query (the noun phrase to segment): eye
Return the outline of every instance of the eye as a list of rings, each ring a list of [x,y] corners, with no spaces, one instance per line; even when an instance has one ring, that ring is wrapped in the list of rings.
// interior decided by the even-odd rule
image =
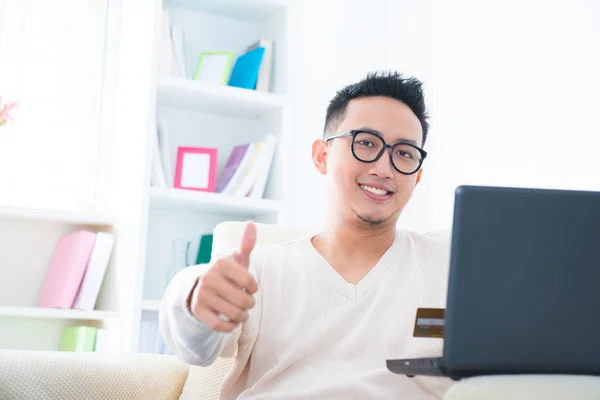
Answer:
[[[356,144],[367,147],[375,147],[375,143],[371,141],[364,139],[360,140],[355,141],[355,145]]]
[[[399,157],[410,159],[414,158],[414,155],[410,152],[400,149],[399,148],[396,152],[396,155],[401,156]]]

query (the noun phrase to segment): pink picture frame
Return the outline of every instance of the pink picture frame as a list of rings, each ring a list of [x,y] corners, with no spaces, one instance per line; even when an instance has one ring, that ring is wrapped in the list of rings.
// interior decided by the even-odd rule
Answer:
[[[199,147],[179,147],[177,154],[174,188],[210,192],[216,192],[217,158],[218,151],[217,148]]]

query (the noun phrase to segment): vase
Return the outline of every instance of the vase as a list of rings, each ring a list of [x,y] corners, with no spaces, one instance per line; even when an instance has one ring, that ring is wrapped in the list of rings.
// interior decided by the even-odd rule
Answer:
[[[165,278],[165,288],[175,275],[180,271],[188,266],[189,266],[188,260],[188,256],[190,244],[190,241],[185,239],[173,239],[172,241],[171,260],[168,266],[167,271]]]

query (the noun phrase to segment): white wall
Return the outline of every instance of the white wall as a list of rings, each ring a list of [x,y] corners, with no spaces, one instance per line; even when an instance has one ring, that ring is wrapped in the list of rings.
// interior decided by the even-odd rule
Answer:
[[[0,132],[0,204],[69,210],[92,211],[95,205],[95,184],[98,134],[101,124],[102,103],[100,94],[103,86],[107,0],[58,0],[50,2],[43,0],[2,0],[0,4],[0,95],[20,103],[15,110],[15,124],[3,126]]]
[[[294,1],[290,16],[290,95],[292,103],[292,127],[295,137],[294,146],[297,150],[292,160],[294,174],[289,178],[293,180],[294,208],[291,223],[303,227],[312,227],[321,223],[324,217],[326,199],[323,178],[317,174],[312,164],[311,147],[314,140],[322,137],[326,106],[338,89],[363,77],[369,70],[378,68],[387,62],[386,47],[387,40],[385,25],[372,22],[385,20],[385,0],[375,0],[367,2],[352,2],[352,7],[347,0],[330,0],[328,1]]]
[[[478,184],[552,188],[600,190],[600,165],[597,154],[600,144],[600,122],[598,118],[600,103],[600,2],[592,0],[532,1],[502,1],[480,2],[472,0],[454,0],[450,2],[441,2],[437,21],[435,73],[436,77],[436,139],[431,150],[440,154],[431,167],[436,179],[431,195],[433,200],[428,210],[432,225],[450,225],[453,190],[459,184]]]
[[[460,184],[474,184],[600,190],[600,162],[596,156],[600,148],[600,122],[597,117],[600,104],[600,2],[593,0],[529,1],[415,0],[379,2],[380,7],[374,7],[373,2],[354,4],[353,8],[344,10],[339,2],[304,5],[302,18],[311,28],[304,29],[297,50],[302,59],[298,75],[295,107],[298,154],[294,162],[298,211],[294,222],[301,225],[316,225],[322,217],[324,191],[310,163],[310,143],[321,131],[326,102],[340,86],[362,76],[370,69],[392,67],[425,80],[432,119],[430,138],[426,147],[430,155],[425,166],[424,178],[400,221],[402,226],[412,229],[448,228],[451,223],[454,189]]]

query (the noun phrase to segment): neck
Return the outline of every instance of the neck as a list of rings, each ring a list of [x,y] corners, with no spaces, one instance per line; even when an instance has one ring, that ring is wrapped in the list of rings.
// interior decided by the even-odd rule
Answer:
[[[325,226],[324,231],[313,238],[313,245],[334,268],[341,265],[345,269],[370,269],[391,246],[395,238],[396,229],[394,224],[385,223],[380,226],[370,226],[366,223],[360,222],[329,221]]]

